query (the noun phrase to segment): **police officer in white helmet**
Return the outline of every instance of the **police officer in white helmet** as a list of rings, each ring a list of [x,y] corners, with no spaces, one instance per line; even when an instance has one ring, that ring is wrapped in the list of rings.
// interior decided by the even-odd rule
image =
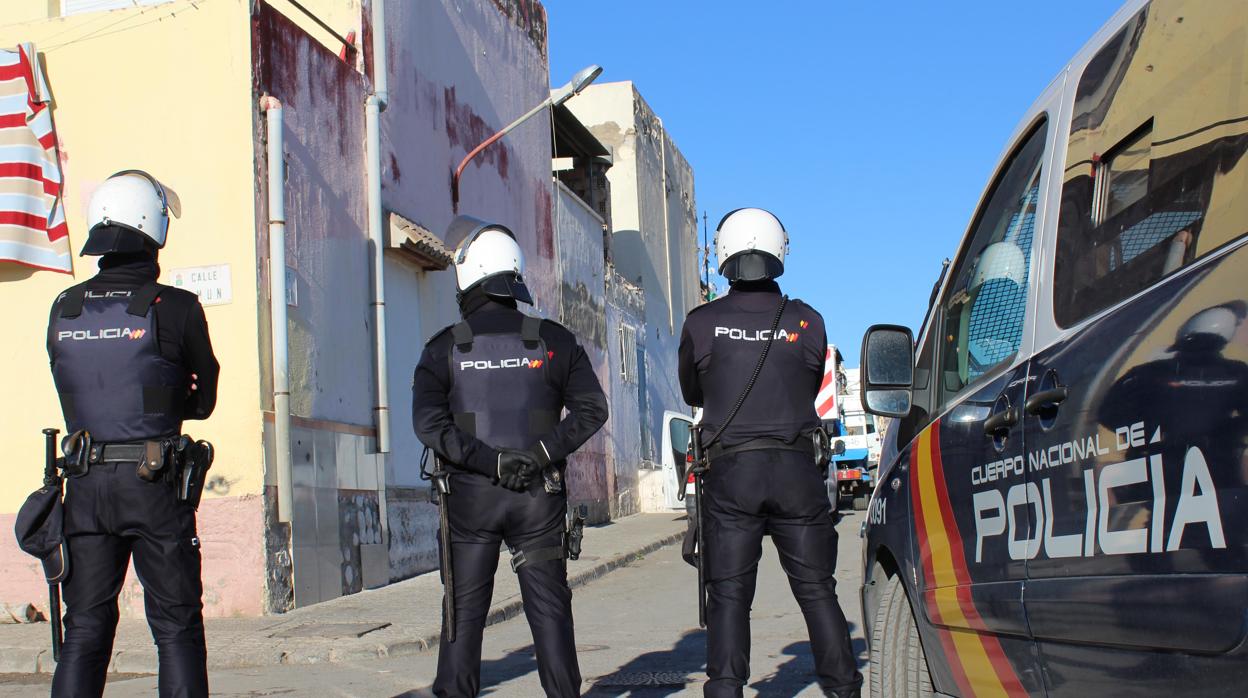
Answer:
[[[715,241],[720,273],[730,281],[729,294],[693,309],[685,320],[679,350],[679,378],[686,403],[704,409],[699,436],[703,461],[701,511],[703,550],[695,550],[705,570],[708,680],[703,689],[706,696],[741,696],[749,675],[749,617],[764,534],[772,537],[806,622],[818,681],[827,696],[858,697],[861,683],[844,615],[835,593],[837,534],[824,480],[827,462],[826,441],[817,431],[821,423],[813,405],[822,379],[826,347],[825,325],[819,313],[801,301],[783,296],[775,279],[782,274],[790,240],[778,217],[760,208],[741,208],[728,213],[718,224]]]
[[[138,170],[125,170],[104,181],[91,197],[88,214],[89,234],[81,254],[99,256],[99,273],[61,293],[52,306],[47,341],[52,372],[69,434],[65,474],[70,477],[64,504],[69,573],[64,585],[66,635],[51,687],[53,696],[102,696],[118,617],[117,601],[131,559],[143,586],[147,619],[158,649],[160,696],[208,696],[202,605],[201,561],[194,514],[199,492],[186,492],[181,476],[211,459],[209,453],[182,435],[182,421],[208,418],[214,409],[219,368],[211,347],[205,315],[196,295],[158,283],[157,251],[165,245],[170,215],[177,212],[177,200],[155,177]]]
[[[607,419],[607,402],[588,358],[571,332],[555,322],[525,315],[517,304],[534,302],[523,280],[524,256],[514,234],[504,226],[460,215],[447,230],[446,243],[456,246],[454,260],[461,322],[444,329],[429,339],[415,372],[413,387],[413,423],[417,435],[438,461],[432,474],[441,496],[441,543],[446,600],[434,693],[439,696],[475,696],[479,692],[482,635],[491,598],[501,542],[509,547],[533,637],[541,684],[547,696],[579,696],[581,680],[577,659],[565,558],[576,553],[564,531],[568,497],[563,485],[567,457],[595,433]]]

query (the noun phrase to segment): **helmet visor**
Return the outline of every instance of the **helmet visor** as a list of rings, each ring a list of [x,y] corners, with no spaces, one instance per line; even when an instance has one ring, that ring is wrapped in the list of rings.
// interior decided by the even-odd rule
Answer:
[[[98,225],[91,229],[88,235],[88,239],[80,252],[80,256],[98,256],[110,253],[128,253],[139,252],[154,246],[152,239],[142,233],[118,224]]]
[[[487,295],[498,298],[511,298],[519,302],[533,305],[533,299],[521,276],[512,272],[506,272],[485,278],[477,284]]]
[[[754,250],[748,250],[732,256],[721,265],[720,273],[731,282],[742,281],[759,281],[777,278],[783,274],[784,268],[783,262],[771,254]]]

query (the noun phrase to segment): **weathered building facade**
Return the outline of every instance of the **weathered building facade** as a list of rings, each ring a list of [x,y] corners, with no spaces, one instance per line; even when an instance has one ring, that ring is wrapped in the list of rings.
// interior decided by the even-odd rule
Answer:
[[[696,212],[693,171],[661,122],[632,82],[616,82],[590,86],[567,107],[612,153],[612,167],[607,173],[612,227],[608,255],[617,278],[609,281],[608,297],[622,299],[612,329],[622,355],[635,350],[633,362],[621,358],[621,377],[613,391],[627,392],[630,384],[638,397],[632,403],[621,395],[612,403],[626,410],[637,405],[640,467],[619,489],[630,488],[631,511],[657,511],[665,508],[658,465],[664,411],[688,412],[680,393],[676,370],[679,336],[686,313],[701,301]],[[640,288],[641,303],[622,301],[633,294],[626,286]]]
[[[162,283],[199,279],[210,268],[216,300],[205,309],[223,371],[217,413],[187,429],[217,444],[218,459],[199,513],[207,612],[215,616],[279,612],[436,569],[436,513],[420,474],[421,447],[410,426],[411,376],[426,339],[457,318],[454,282],[440,235],[453,217],[450,175],[465,152],[548,96],[546,11],[534,0],[386,2],[383,32],[372,26],[373,7],[354,0],[303,0],[308,15],[283,0],[184,0],[62,17],[44,0],[19,0],[26,23],[0,26],[0,46],[34,41],[51,82],[72,249],[85,241],[85,209],[93,189],[114,171],[134,167],[151,171],[179,193],[184,208],[161,255]],[[537,117],[473,159],[461,179],[459,212],[502,222],[518,233],[538,314],[562,321],[579,334],[611,400],[612,422],[570,460],[569,491],[599,521],[640,511],[638,472],[645,458],[643,415],[680,406],[674,387],[675,346],[649,345],[649,289],[644,297],[634,277],[614,272],[608,208],[583,189],[579,195],[552,175],[552,121]],[[93,259],[75,258],[74,278],[0,262],[0,297],[15,333],[5,343],[0,382],[29,397],[0,415],[0,438],[13,456],[0,465],[0,526],[9,525],[22,497],[40,484],[40,428],[61,422],[42,347],[47,306],[61,289],[95,273]],[[290,422],[290,483],[279,476],[270,287],[270,264],[285,269]],[[37,563],[0,537],[0,601],[27,602],[43,598]],[[264,108],[280,104],[283,167],[279,195],[285,203],[285,259],[271,259],[269,146],[274,134]],[[385,304],[378,313],[367,171],[378,162],[383,226],[381,266]],[[366,103],[377,90],[374,42],[381,36],[388,89],[376,149],[370,151]],[[619,339],[626,325],[652,367],[644,382]],[[141,592],[132,574],[122,600],[129,613],[141,609]],[[692,174],[681,158],[672,179],[685,176],[692,201]],[[589,178],[604,184],[605,161]],[[652,303],[670,315],[665,294]],[[657,329],[670,340],[670,318]]]

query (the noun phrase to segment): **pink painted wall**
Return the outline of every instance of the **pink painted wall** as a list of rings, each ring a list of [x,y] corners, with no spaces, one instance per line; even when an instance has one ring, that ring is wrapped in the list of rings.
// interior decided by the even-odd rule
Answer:
[[[201,543],[204,589],[205,615],[211,618],[261,614],[262,585],[265,574],[261,501],[260,495],[204,499],[198,513],[198,530]],[[48,592],[38,560],[22,552],[11,535],[0,535],[0,603],[33,603],[47,616]],[[143,593],[132,566],[121,594],[121,609],[123,616],[141,617],[143,613]],[[0,530],[12,531],[16,514],[0,514]]]

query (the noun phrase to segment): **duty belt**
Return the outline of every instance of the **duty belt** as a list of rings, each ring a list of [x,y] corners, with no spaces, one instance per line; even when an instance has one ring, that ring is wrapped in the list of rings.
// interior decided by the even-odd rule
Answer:
[[[775,438],[756,438],[737,445],[727,446],[717,443],[711,446],[707,455],[712,462],[724,456],[750,451],[771,450],[784,450],[801,452],[813,456],[814,449],[810,439],[800,436],[791,442]]]
[[[93,445],[90,451],[88,459],[89,464],[123,462],[137,463],[145,459],[147,448],[146,442],[138,443],[119,443],[97,444]]]

